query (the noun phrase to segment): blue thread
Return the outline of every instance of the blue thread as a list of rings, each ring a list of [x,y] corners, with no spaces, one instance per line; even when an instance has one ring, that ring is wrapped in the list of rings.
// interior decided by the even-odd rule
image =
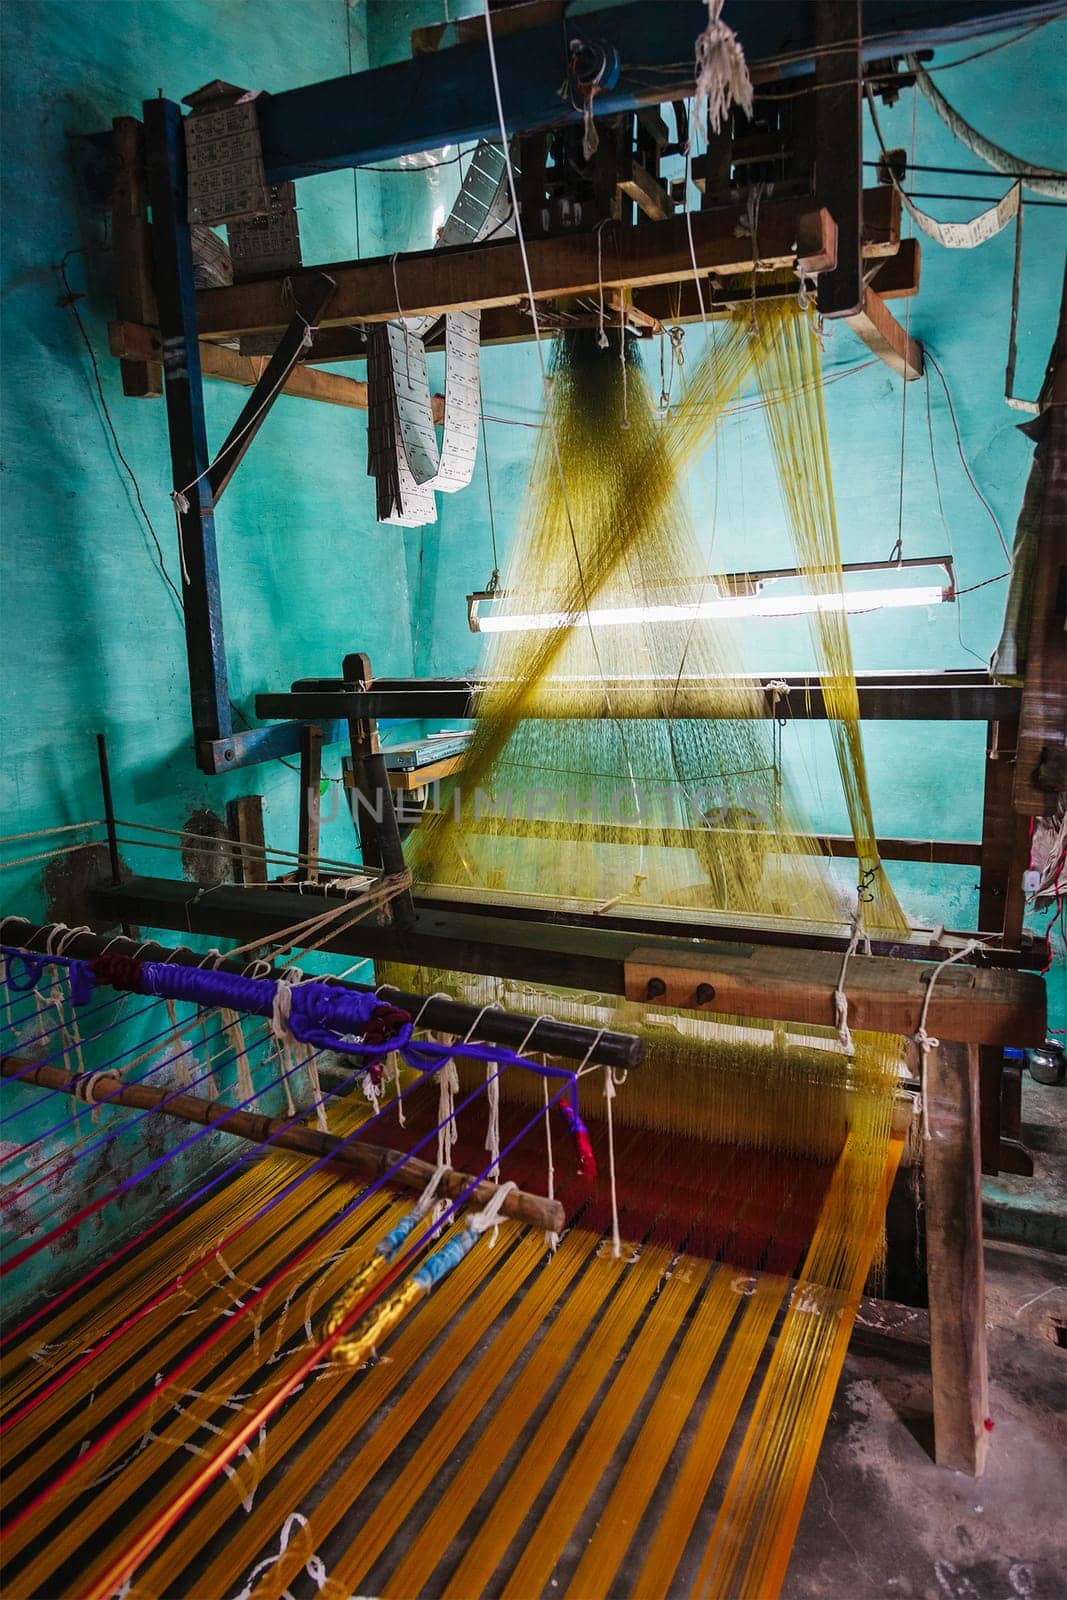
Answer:
[[[376,1247],[376,1252],[384,1257],[387,1262],[392,1260],[417,1225],[418,1220],[414,1210],[400,1219],[396,1226],[380,1240]]]
[[[363,1031],[382,1004],[372,992],[356,991],[312,981],[291,986],[288,1028],[297,1041],[342,1054],[369,1058],[369,1064],[396,1050],[408,1066],[424,1074],[438,1070],[454,1056],[531,1071],[541,1077],[562,1079],[567,1084],[578,1128],[585,1132],[578,1115],[577,1073],[531,1061],[505,1046],[464,1041],[451,1044],[413,1041],[414,1024],[409,1021],[387,1040],[369,1044],[350,1035]],[[273,1016],[277,984],[272,979],[255,979],[226,971],[159,962],[143,962],[139,972],[140,991],[164,999],[180,1000],[210,1008],[224,1008],[269,1018]],[[69,969],[72,1001],[81,1005],[88,1000],[97,981],[91,963],[73,958],[50,956],[4,947],[5,973],[8,984],[19,993],[34,989],[49,961]],[[11,961],[22,960],[31,980],[20,984],[12,979]]]
[[[5,954],[5,980],[8,986],[19,993],[28,993],[35,990],[43,975],[48,958],[28,951],[13,951]],[[25,969],[24,982],[17,981],[15,963],[20,960]]]
[[[480,1237],[468,1227],[450,1240],[446,1245],[429,1257],[413,1276],[414,1282],[427,1292],[450,1273],[465,1257]]]

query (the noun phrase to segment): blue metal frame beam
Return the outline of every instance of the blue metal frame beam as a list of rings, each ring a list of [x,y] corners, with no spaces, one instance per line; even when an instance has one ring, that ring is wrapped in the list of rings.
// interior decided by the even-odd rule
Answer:
[[[268,181],[275,183],[463,142],[500,137],[485,44],[478,42],[265,97],[259,114]],[[705,0],[639,0],[506,36],[495,43],[508,131],[526,131],[579,121],[582,113],[558,93],[568,71],[568,40],[600,45],[620,67],[617,83],[596,95],[596,113],[603,115],[691,94],[694,86],[694,45],[707,20]],[[1047,21],[1067,14],[1062,0],[864,0],[862,59],[896,56]],[[790,6],[766,0],[729,0],[726,18],[741,38],[752,73],[764,79],[802,75],[814,70],[815,0]]]

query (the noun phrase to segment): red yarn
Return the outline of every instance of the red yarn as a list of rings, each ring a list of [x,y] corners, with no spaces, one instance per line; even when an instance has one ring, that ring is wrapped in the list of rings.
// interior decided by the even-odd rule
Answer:
[[[363,1031],[364,1042],[373,1045],[386,1045],[411,1019],[410,1014],[386,1003],[382,1003],[373,1012]]]
[[[137,993],[142,992],[141,983],[142,962],[125,954],[117,953],[102,953],[88,964],[97,983],[117,989]]]

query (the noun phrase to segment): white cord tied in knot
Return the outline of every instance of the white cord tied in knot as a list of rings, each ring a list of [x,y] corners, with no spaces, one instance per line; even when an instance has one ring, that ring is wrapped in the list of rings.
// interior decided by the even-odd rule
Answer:
[[[467,1225],[473,1233],[480,1234],[491,1228],[496,1229],[505,1200],[510,1192],[517,1189],[517,1185],[510,1181],[499,1186],[488,1204],[483,1211],[474,1214],[467,1220]]]
[[[276,983],[269,1029],[272,1036],[276,1039],[285,1040],[289,1033],[289,1022],[291,1003],[291,984],[279,977]]]
[[[698,124],[701,114],[706,105],[709,128],[714,134],[719,133],[732,106],[736,103],[750,119],[753,109],[753,89],[742,48],[734,31],[720,19],[724,0],[707,0],[709,18],[707,27],[696,41],[696,82],[694,122]]]
[[[609,1158],[609,1176],[612,1212],[612,1252],[615,1259],[621,1256],[621,1243],[618,1210],[614,1148],[612,1107],[617,1091],[612,1070],[609,1066],[604,1068],[604,1095],[606,1102],[606,1118]]]
[[[412,1210],[411,1216],[416,1224],[422,1221],[428,1213],[435,1199],[437,1191],[442,1179],[448,1170],[447,1166],[439,1164],[435,1169],[426,1186]]]
[[[489,1112],[487,1133],[484,1147],[490,1156],[489,1177],[494,1181],[499,1177],[500,1169],[499,1159],[500,1153],[500,1091],[499,1070],[495,1063],[489,1062],[486,1067],[486,1077],[487,1099]]]
[[[178,514],[184,514],[190,512],[190,502],[187,495],[181,491],[172,491],[171,498],[173,503]]]
[[[851,937],[844,953],[836,987],[833,993],[835,1012],[835,1024],[842,1047],[847,1053],[854,1054],[854,1045],[848,1022],[848,1001],[844,986],[848,963],[862,940],[866,956],[871,954],[870,940],[863,926],[862,905],[858,905],[853,919]]]
[[[967,957],[983,947],[984,941],[976,939],[969,941],[958,951],[944,960],[934,968],[926,982],[926,990],[917,1028],[911,1038],[920,1051],[920,1088],[922,1105],[924,1141],[931,1139],[928,1105],[927,1084],[928,1059],[930,1051],[939,1048],[940,1040],[927,1032],[926,1023],[934,988],[941,973],[949,966]]]

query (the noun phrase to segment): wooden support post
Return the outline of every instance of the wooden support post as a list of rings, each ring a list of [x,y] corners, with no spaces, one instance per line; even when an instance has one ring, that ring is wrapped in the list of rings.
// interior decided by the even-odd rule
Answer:
[[[979,1060],[977,1047],[945,1042],[928,1051],[925,1079],[925,1115],[928,1132],[924,1142],[925,1205],[935,1452],[936,1464],[974,1476],[982,1475],[988,1442],[988,1390],[982,1228],[978,1090]]]
[[[118,318],[138,324],[156,324],[157,314],[153,278],[151,232],[149,222],[142,123],[133,117],[118,117],[113,120],[115,175],[112,199],[112,247],[114,299]],[[153,357],[121,359],[122,392],[129,397],[162,397],[163,381],[161,353]]]
[[[317,882],[319,875],[318,861],[320,846],[322,749],[323,743],[323,731],[320,724],[310,723],[301,728],[299,824],[297,881]]]
[[[245,886],[264,885],[268,882],[261,794],[252,794],[228,801],[227,816],[229,833],[235,844],[234,859],[234,877],[236,882]]]
[[[1019,725],[1014,721],[990,721],[987,726],[979,900],[977,926],[982,932],[1002,933],[1005,945],[1017,947],[1021,937],[1025,908],[1023,877],[1029,854],[1029,819],[1015,810],[1012,801]]]
[[[1014,792],[1015,807],[1030,816],[1051,816],[1067,783],[1067,637],[1065,616],[1067,529],[1067,282],[1066,278],[1057,335],[1041,400],[1044,408],[1035,426],[1042,430],[1034,457],[1043,469],[1042,506],[1035,559],[1031,615],[1025,658],[1025,677],[1020,717]]]
[[[882,299],[872,288],[868,287],[864,293],[863,305],[860,311],[843,319],[867,347],[907,381],[918,379],[923,375],[924,365],[922,345],[909,335]]]
[[[818,311],[825,317],[855,316],[864,309],[862,230],[862,33],[860,0],[820,0],[814,8],[816,41],[821,53],[816,62],[816,192],[837,223],[837,261],[834,269],[819,276]]]
[[[334,292],[334,282],[326,273],[317,273],[303,288],[301,302],[218,453],[207,477],[214,502],[218,502],[282,389],[289,370],[295,363],[311,330],[317,327],[319,319]]]
[[[352,769],[352,812],[360,840],[363,864],[391,876],[406,871],[401,840],[375,717],[368,715],[352,717],[349,722]],[[372,682],[371,664],[367,655],[361,652],[345,656],[342,669],[343,681],[365,691]],[[414,906],[409,887],[385,908],[384,915],[398,930],[414,926]]]

